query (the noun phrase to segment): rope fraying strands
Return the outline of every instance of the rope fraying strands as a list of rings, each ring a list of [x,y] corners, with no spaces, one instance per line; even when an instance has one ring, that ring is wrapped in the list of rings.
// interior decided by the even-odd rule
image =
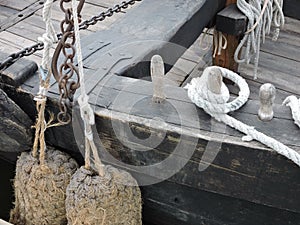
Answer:
[[[297,97],[292,95],[290,96],[289,96],[283,101],[283,105],[287,106],[291,108],[292,116],[296,125],[300,128],[300,99],[297,99]]]
[[[65,206],[66,190],[72,175],[78,167],[76,161],[66,154],[57,150],[49,148],[47,150],[44,134],[47,128],[60,125],[51,123],[55,117],[50,112],[50,119],[47,124],[45,120],[45,111],[47,99],[47,95],[51,73],[50,68],[51,57],[50,56],[50,50],[55,40],[53,37],[53,28],[51,22],[51,9],[53,0],[47,0],[44,6],[43,17],[46,24],[46,33],[42,36],[45,46],[42,63],[40,67],[40,83],[38,95],[33,99],[36,101],[37,119],[35,126],[35,135],[32,153],[28,152],[23,152],[17,161],[16,174],[14,182],[15,194],[15,206],[10,215],[10,222],[17,225],[26,224],[40,225],[41,224],[64,224],[67,222]]]
[[[95,123],[94,113],[89,103],[89,98],[85,91],[84,78],[79,29],[76,0],[72,0],[72,10],[74,23],[75,43],[78,62],[78,69],[80,81],[80,95],[78,98],[78,102],[80,109],[81,118],[84,124],[85,156],[85,166],[78,169],[72,177],[66,192],[66,212],[69,225],[85,224],[114,225],[121,224],[138,225],[142,224],[141,211],[141,192],[135,179],[127,172],[120,170],[108,165],[103,164],[98,154],[98,150],[94,141],[92,127]],[[91,152],[93,155],[94,163],[91,162]]]
[[[271,32],[271,27],[274,26],[273,40],[276,41],[279,35],[280,28],[284,25],[285,20],[282,8],[283,8],[283,0],[237,0],[237,6],[242,13],[248,18],[248,22],[247,31],[242,39],[235,52],[234,58],[237,63],[245,63],[249,64],[251,60],[253,60],[254,68],[254,79],[257,79],[258,65],[259,59],[259,55],[261,40],[264,42],[267,34],[268,36]],[[244,45],[245,49],[243,50]]]
[[[249,88],[245,80],[234,72],[224,68],[216,66],[211,67],[207,67],[200,78],[195,78],[185,87],[188,91],[188,95],[192,102],[218,121],[223,123],[245,134],[242,141],[249,141],[256,140],[276,151],[278,153],[286,157],[291,160],[300,167],[300,154],[294,150],[274,139],[256,130],[255,128],[245,124],[226,114],[238,109],[244,105],[247,101],[250,93]],[[228,78],[236,84],[240,89],[239,96],[231,102],[227,102],[229,99],[229,93],[228,89],[224,83],[219,81],[223,78],[222,77]]]

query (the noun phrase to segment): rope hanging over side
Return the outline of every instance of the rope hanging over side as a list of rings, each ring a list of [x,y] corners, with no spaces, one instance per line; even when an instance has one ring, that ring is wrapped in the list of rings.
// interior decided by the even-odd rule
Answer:
[[[78,101],[80,107],[81,117],[84,122],[85,136],[85,165],[86,169],[90,169],[90,157],[91,149],[95,160],[95,166],[100,176],[104,176],[104,166],[101,161],[98,154],[97,148],[94,142],[93,137],[92,127],[95,123],[94,113],[88,101],[90,99],[86,93],[84,81],[83,62],[82,56],[80,39],[79,26],[76,0],[72,0],[72,7],[74,24],[75,42],[76,49],[77,53],[78,66],[78,70],[80,81],[80,95]]]
[[[42,41],[45,47],[43,52],[42,61],[40,68],[40,82],[39,91],[34,99],[36,102],[36,107],[38,115],[37,120],[35,126],[35,136],[32,154],[35,157],[37,157],[38,145],[40,148],[40,154],[39,156],[40,162],[43,166],[45,159],[45,150],[46,146],[44,138],[44,134],[46,129],[50,127],[51,119],[48,125],[45,120],[45,110],[47,98],[46,96],[48,91],[51,73],[50,69],[51,61],[50,50],[57,39],[53,26],[52,21],[51,22],[53,0],[48,0],[44,3],[43,14],[43,20],[46,25],[46,31],[43,36],[38,38],[38,41]]]
[[[15,196],[15,206],[10,215],[10,221],[14,224],[31,224],[35,225],[44,224],[66,224],[67,220],[66,216],[65,201],[66,196],[65,193],[72,175],[78,167],[77,162],[65,153],[49,148],[46,154],[46,146],[44,133],[46,129],[61,124],[50,124],[55,116],[50,115],[50,121],[46,124],[45,117],[45,112],[47,97],[46,97],[49,86],[50,76],[51,76],[50,65],[51,61],[50,50],[56,39],[51,21],[51,11],[53,0],[47,0],[44,5],[43,18],[46,24],[46,33],[39,39],[44,42],[45,48],[43,52],[43,59],[40,68],[40,85],[38,94],[35,97],[37,113],[38,114],[35,126],[35,136],[32,154],[28,152],[23,152],[17,161],[16,174],[14,182]]]
[[[83,224],[93,224],[106,225],[125,224],[142,225],[141,212],[141,193],[137,183],[133,177],[127,172],[120,170],[108,165],[104,166],[101,161],[98,154],[97,148],[94,142],[93,137],[92,127],[95,123],[94,113],[88,101],[88,96],[85,90],[84,78],[79,29],[76,7],[76,0],[72,0],[72,8],[74,24],[75,42],[78,61],[80,84],[80,94],[78,101],[80,108],[81,117],[84,123],[85,143],[85,166],[78,169],[72,178],[66,192],[66,213],[68,220],[68,224],[76,225]],[[91,150],[95,159],[96,174],[90,167]]]
[[[193,102],[218,121],[226,124],[233,128],[247,135],[243,137],[243,141],[250,141],[254,139],[262,143],[291,160],[299,166],[300,166],[300,154],[294,150],[274,139],[258,131],[254,128],[243,123],[226,114],[239,108],[246,103],[250,93],[248,85],[244,79],[235,73],[222,67],[212,66],[205,69],[202,76],[199,78],[194,78],[186,87],[188,90],[188,95],[192,102]],[[223,82],[219,89],[221,94],[217,94],[212,92],[209,87],[210,82],[221,72],[222,76],[228,78],[239,86],[240,90],[238,98],[228,104],[227,102],[229,98],[229,93],[228,89]]]
[[[283,0],[237,0],[237,6],[241,12],[245,14],[248,19],[248,30],[245,34],[243,38],[237,48],[235,52],[234,58],[237,63],[245,63],[249,64],[252,59],[254,64],[254,79],[257,79],[257,74],[259,58],[260,44],[265,41],[265,37],[270,34],[272,23],[275,28],[273,36],[274,41],[278,39],[280,29],[284,24],[284,16],[282,8],[283,6]],[[244,52],[242,50],[243,46],[245,46]]]

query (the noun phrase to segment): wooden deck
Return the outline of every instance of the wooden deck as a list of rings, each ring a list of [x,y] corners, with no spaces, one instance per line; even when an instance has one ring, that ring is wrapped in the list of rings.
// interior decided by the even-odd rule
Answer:
[[[42,15],[43,1],[31,0],[22,1],[12,0],[0,0],[0,32],[1,36],[0,41],[0,51],[10,54],[11,53],[17,52],[26,46],[32,45],[36,43],[38,37],[42,35],[45,31],[45,23],[43,22]],[[107,0],[103,1],[91,0],[87,0],[82,11],[82,18],[85,20],[97,15],[109,7],[111,7],[120,2],[117,0]],[[88,35],[96,31],[106,29],[116,20],[122,17],[125,12],[121,12],[106,20],[93,26],[90,26],[86,31],[82,31],[82,35]],[[56,5],[54,4],[52,13],[53,17],[53,24],[58,34],[60,31],[60,21],[65,17],[59,7],[58,0]],[[41,62],[41,52],[38,52],[33,55],[27,58],[34,61],[38,64]]]
[[[97,123],[99,134],[107,148],[121,149],[120,152],[111,150],[116,158],[138,165],[155,163],[168,156],[176,145],[179,136],[176,128],[183,127],[181,135],[190,137],[190,134],[198,140],[195,153],[187,164],[178,174],[159,184],[142,187],[144,206],[144,221],[151,224],[163,225],[184,224],[207,224],[230,224],[234,225],[271,224],[300,224],[300,177],[299,168],[289,161],[256,142],[246,143],[241,141],[241,133],[229,128],[224,131],[213,132],[210,118],[201,110],[193,111],[194,106],[187,97],[182,87],[194,77],[199,76],[205,67],[211,64],[212,35],[209,31],[200,44],[203,33],[194,43],[178,60],[174,66],[166,75],[168,82],[166,94],[169,102],[185,112],[180,122],[177,115],[169,113],[168,107],[160,109],[156,107],[146,110],[149,102],[141,102],[131,113],[130,121],[135,129],[145,136],[149,134],[148,126],[152,117],[151,113],[164,118],[167,123],[167,136],[162,145],[153,151],[143,154],[134,154],[121,143],[113,132],[112,121],[128,121],[128,109],[125,105],[133,99],[150,99],[152,92],[151,82],[112,74],[102,77],[101,83],[95,85],[91,88],[90,101],[96,109]],[[241,109],[231,115],[266,133],[300,152],[300,131],[293,123],[289,109],[281,106],[283,99],[292,94],[300,97],[300,21],[286,17],[286,24],[277,42],[271,42],[268,38],[261,51],[258,80],[252,79],[252,65],[241,65],[240,72],[247,81],[251,90],[250,101]],[[44,33],[44,25],[41,15],[42,6],[36,7],[40,1],[28,0],[24,1],[10,0],[0,0],[0,51],[10,54],[35,43],[37,37]],[[21,85],[17,90],[9,85],[2,86],[12,99],[20,105],[31,118],[35,119],[35,110],[32,96],[37,92],[38,76],[32,76]],[[258,89],[262,83],[271,82],[277,87],[277,93],[274,119],[266,124],[257,120],[258,100]],[[66,150],[77,157],[78,149],[71,126],[52,128],[47,134],[48,142]],[[198,174],[198,166],[209,139],[219,143],[222,138],[223,142],[218,156],[207,170]],[[103,31],[108,30],[125,16],[125,11],[82,32],[84,46],[88,46],[92,37]],[[117,0],[107,0],[103,1],[87,0],[83,12],[83,19],[86,19],[119,2]],[[98,67],[104,60],[96,57],[88,57],[85,61],[87,75],[97,79]],[[54,80],[51,81],[53,85],[49,94],[50,100],[48,107],[56,113],[58,91]],[[53,14],[55,19],[54,24],[57,30],[63,15],[56,4]],[[27,58],[39,64],[41,60],[41,51]],[[236,95],[238,91],[236,87],[230,85],[231,95]],[[194,125],[195,117],[199,117],[201,129]],[[157,126],[155,129],[158,135],[161,127]],[[115,100],[119,95],[125,95],[119,99]],[[12,20],[17,23],[8,25]],[[283,134],[281,127],[286,129]],[[185,145],[191,144],[186,140]]]

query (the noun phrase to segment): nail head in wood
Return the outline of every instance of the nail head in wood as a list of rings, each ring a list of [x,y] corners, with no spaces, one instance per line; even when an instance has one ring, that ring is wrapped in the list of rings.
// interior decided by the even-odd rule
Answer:
[[[267,83],[261,86],[259,91],[260,107],[258,111],[258,115],[260,120],[264,121],[268,121],[272,120],[274,114],[273,109],[273,105],[275,98],[276,93],[276,89],[273,84]]]

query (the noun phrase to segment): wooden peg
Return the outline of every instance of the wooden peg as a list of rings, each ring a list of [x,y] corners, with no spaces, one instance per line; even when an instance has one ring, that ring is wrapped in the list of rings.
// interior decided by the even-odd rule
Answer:
[[[263,84],[260,88],[259,95],[260,103],[260,107],[258,111],[258,115],[260,120],[264,121],[268,121],[272,120],[273,116],[273,105],[275,98],[276,91],[275,86],[269,83],[265,83],[267,84]]]
[[[215,94],[221,94],[221,90],[222,84],[223,79],[221,71],[218,69],[214,69],[216,70],[212,70],[209,72],[208,83],[208,89]]]
[[[166,98],[164,92],[164,77],[165,73],[164,64],[162,57],[158,55],[154,55],[151,60],[151,76],[153,84],[153,102],[158,103],[162,103],[165,99]]]

